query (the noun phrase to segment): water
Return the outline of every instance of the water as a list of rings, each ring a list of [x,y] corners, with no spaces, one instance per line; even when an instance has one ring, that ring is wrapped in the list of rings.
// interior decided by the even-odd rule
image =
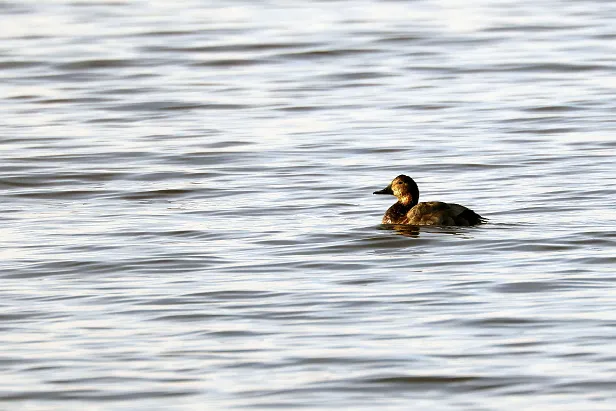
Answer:
[[[616,275],[616,203],[615,40],[616,3],[604,1],[548,2],[333,1],[329,2],[73,1],[21,2],[1,1],[0,84],[2,119],[0,262],[2,318],[0,400],[2,410],[266,409],[607,410],[616,409]],[[488,225],[471,228],[396,228],[379,226],[380,218],[394,199],[370,194],[403,172],[418,181],[422,199],[460,202],[491,220]]]

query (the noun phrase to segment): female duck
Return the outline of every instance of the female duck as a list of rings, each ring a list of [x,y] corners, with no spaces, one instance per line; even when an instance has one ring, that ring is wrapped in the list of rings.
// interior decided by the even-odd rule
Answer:
[[[398,201],[389,208],[382,219],[382,224],[436,225],[457,226],[470,226],[485,222],[485,219],[473,211],[463,206],[456,204],[450,204],[442,202],[426,202],[418,203],[419,193],[418,187],[413,179],[405,175],[400,175],[393,180],[391,184],[384,189],[379,191],[375,191],[374,194],[390,194],[396,196]]]

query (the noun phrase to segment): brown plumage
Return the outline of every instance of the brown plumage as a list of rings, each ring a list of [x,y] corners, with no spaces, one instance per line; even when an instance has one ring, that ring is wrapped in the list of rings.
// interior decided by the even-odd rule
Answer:
[[[398,175],[389,186],[382,190],[374,192],[374,194],[390,194],[396,196],[398,201],[389,208],[382,219],[382,224],[436,225],[451,226],[470,226],[482,223],[487,220],[473,211],[463,206],[457,204],[440,202],[426,202],[418,203],[419,195],[419,191],[417,185],[413,179],[405,175]]]

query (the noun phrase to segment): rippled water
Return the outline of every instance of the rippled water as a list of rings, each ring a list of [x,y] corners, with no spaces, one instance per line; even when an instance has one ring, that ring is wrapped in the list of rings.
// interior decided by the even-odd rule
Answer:
[[[2,310],[0,404],[3,409],[286,409],[587,410],[616,410],[616,184],[616,98],[616,3],[607,1],[414,1],[249,2],[153,1],[9,1],[0,2],[4,25],[0,33],[1,185],[0,266]],[[378,224],[393,199],[370,194],[403,172],[417,180],[424,199],[462,203],[490,219],[490,224],[473,228],[389,227]]]

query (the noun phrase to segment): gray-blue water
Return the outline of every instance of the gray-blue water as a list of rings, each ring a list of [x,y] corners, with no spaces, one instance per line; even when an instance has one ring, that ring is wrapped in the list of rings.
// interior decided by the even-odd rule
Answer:
[[[6,1],[1,1],[0,58],[0,282],[0,408],[10,410],[327,409],[384,410],[615,410],[616,406],[616,2],[606,1],[238,1]],[[396,228],[380,226],[381,216],[395,199],[371,194],[404,172],[418,181],[422,199],[462,203],[491,220],[487,225],[470,228]]]

